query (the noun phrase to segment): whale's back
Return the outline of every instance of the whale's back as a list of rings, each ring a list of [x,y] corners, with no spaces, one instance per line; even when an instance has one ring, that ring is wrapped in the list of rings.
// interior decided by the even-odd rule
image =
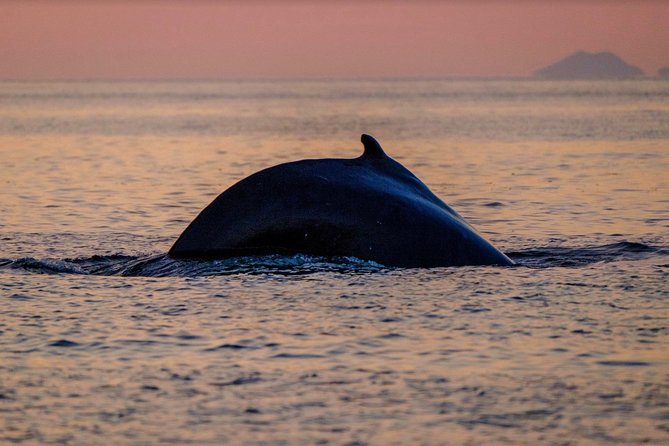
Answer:
[[[353,159],[329,159],[296,161],[265,169],[242,180],[221,194],[197,216],[175,243],[169,254],[176,257],[209,258],[280,253],[299,253],[324,256],[352,256],[392,266],[436,266],[470,264],[509,264],[509,260],[480,236],[456,213],[439,199],[412,173],[382,152],[366,150],[361,157]]]

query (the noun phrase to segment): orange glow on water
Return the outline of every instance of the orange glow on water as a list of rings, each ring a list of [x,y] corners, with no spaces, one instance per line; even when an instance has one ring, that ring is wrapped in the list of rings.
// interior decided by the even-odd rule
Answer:
[[[158,442],[210,444],[263,443],[471,444],[544,443],[660,444],[665,437],[668,390],[667,228],[669,104],[667,82],[646,80],[626,82],[452,81],[302,82],[0,82],[0,406],[0,442],[147,444]],[[406,166],[504,252],[525,253],[571,247],[558,261],[501,268],[365,269],[357,262],[346,269],[301,269],[292,256],[270,269],[255,258],[253,269],[222,270],[224,261],[194,262],[197,269],[181,270],[164,253],[192,218],[222,190],[262,168],[302,158],[358,157],[360,132],[374,133],[388,154]],[[592,257],[573,266],[579,250]],[[613,255],[595,256],[598,247]]]

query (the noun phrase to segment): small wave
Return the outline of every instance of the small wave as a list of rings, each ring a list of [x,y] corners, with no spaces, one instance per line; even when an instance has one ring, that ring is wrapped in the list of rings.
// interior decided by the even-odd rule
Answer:
[[[118,254],[104,256],[100,255],[61,260],[47,259],[23,258],[14,260],[0,259],[0,269],[12,269],[44,274],[74,274],[108,276],[151,277],[188,277],[245,274],[272,274],[293,275],[308,274],[320,272],[356,273],[376,272],[387,267],[371,261],[365,261],[352,257],[340,257],[330,258],[301,255],[284,256],[276,255],[240,257],[218,260],[194,260],[174,259],[165,254],[138,256],[130,256]]]
[[[217,260],[194,260],[174,259],[165,254],[159,254],[140,256],[131,256],[120,254],[114,254],[66,259],[46,259],[22,258],[14,260],[8,259],[0,259],[0,269],[15,269],[44,274],[72,274],[112,276],[161,277],[188,277],[245,274],[265,274],[298,275],[322,272],[355,273],[371,273],[389,269],[375,262],[362,260],[352,257],[340,257],[330,258],[302,255],[273,255],[240,257]],[[655,255],[669,255],[669,248],[654,247],[641,243],[627,241],[607,245],[575,248],[563,247],[551,247],[533,248],[507,253],[518,265],[530,267],[577,267],[599,262],[607,262],[621,260],[636,260]]]
[[[598,246],[578,247],[550,247],[532,248],[521,251],[507,252],[507,255],[519,265],[531,267],[578,267],[600,262],[607,262],[623,260],[639,260],[655,255],[669,255],[669,248],[655,247],[636,242],[623,241],[616,243]]]

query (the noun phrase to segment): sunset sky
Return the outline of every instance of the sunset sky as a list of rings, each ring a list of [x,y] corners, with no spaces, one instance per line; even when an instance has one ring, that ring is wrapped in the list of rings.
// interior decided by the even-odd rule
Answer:
[[[81,1],[1,1],[0,6],[0,79],[257,78],[342,78],[472,76],[524,76],[575,51],[612,51],[652,76],[660,66],[669,66],[669,1],[399,1],[292,0],[210,1],[111,0]]]

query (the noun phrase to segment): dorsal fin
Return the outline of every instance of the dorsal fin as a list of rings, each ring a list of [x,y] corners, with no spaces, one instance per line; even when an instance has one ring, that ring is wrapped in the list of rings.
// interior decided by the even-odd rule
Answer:
[[[387,156],[380,145],[375,138],[370,135],[366,134],[362,134],[361,141],[364,146],[364,150],[363,157],[367,157],[381,159],[387,157]]]

